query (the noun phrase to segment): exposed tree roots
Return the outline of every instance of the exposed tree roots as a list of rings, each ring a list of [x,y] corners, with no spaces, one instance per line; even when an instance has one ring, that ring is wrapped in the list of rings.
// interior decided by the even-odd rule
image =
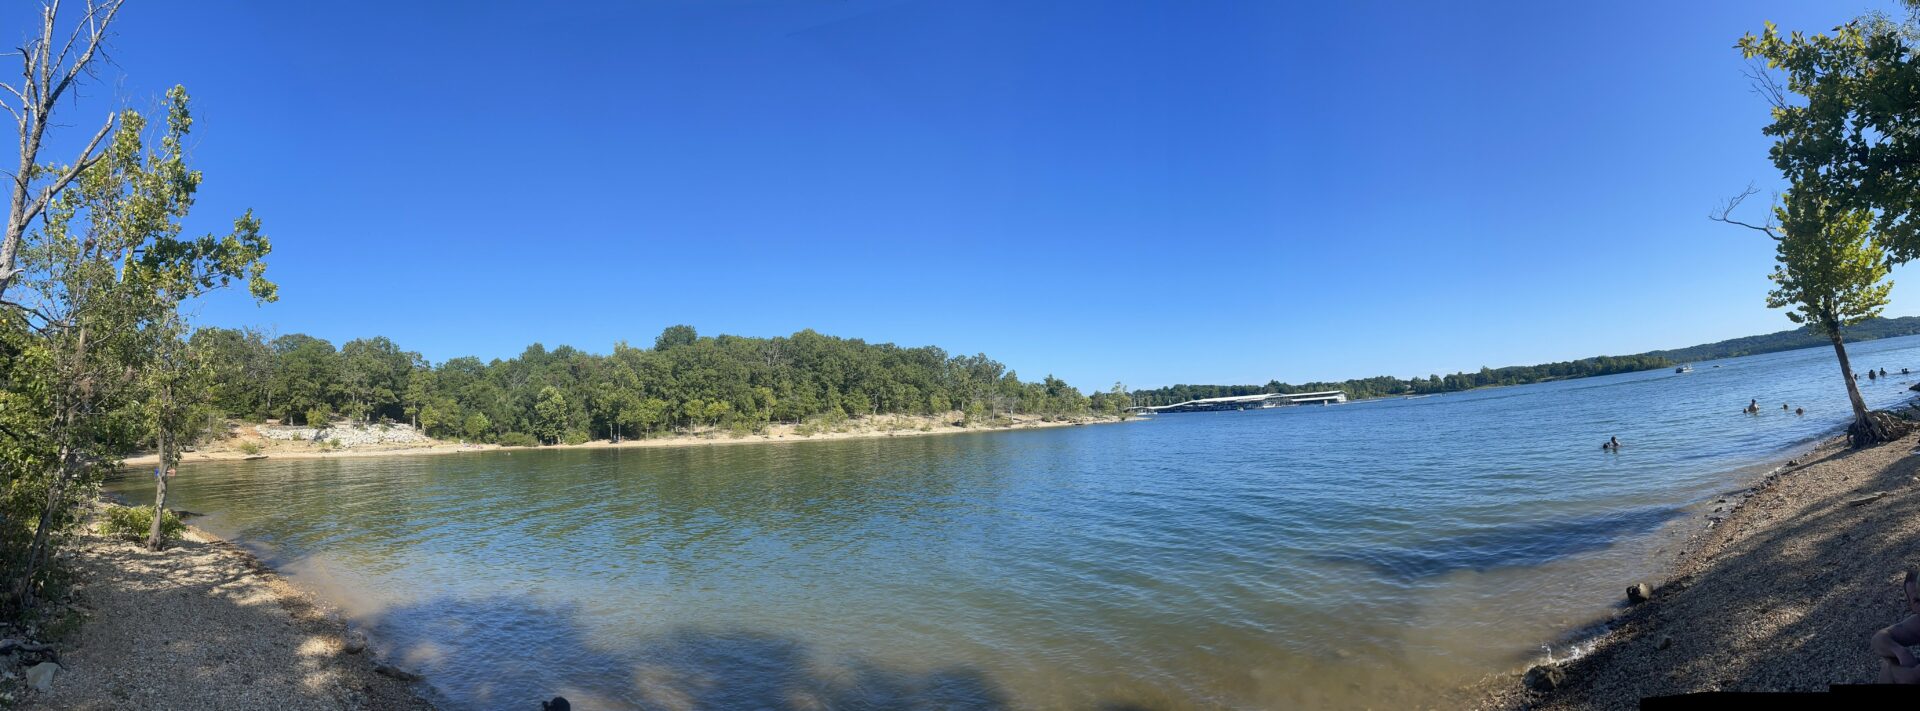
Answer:
[[[1848,428],[1849,442],[1855,448],[1865,448],[1899,439],[1911,430],[1913,424],[1883,411],[1869,412],[1866,419],[1857,421]]]

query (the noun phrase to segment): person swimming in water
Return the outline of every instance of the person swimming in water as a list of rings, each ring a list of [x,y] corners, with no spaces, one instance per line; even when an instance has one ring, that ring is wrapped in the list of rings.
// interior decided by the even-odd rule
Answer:
[[[1757,403],[1757,398],[1750,401],[1750,405],[1746,408],[1745,412],[1749,414],[1757,414],[1759,410]]]
[[[1602,450],[1608,450],[1617,451],[1621,446],[1616,436],[1611,436],[1609,441],[1602,444]]]
[[[1804,414],[1804,408],[1796,408],[1794,411],[1796,415],[1803,416]]]
[[[1787,411],[1789,410],[1789,406],[1787,404],[1783,403],[1782,408],[1783,411]]]

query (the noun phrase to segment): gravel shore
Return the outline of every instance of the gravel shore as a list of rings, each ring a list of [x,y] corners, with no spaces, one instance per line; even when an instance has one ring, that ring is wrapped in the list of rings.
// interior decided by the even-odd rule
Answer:
[[[77,632],[57,642],[63,666],[48,691],[28,694],[23,708],[78,709],[432,709],[405,682],[377,674],[368,653],[350,654],[345,651],[346,626],[241,549],[193,528],[186,539],[159,553],[132,544],[84,533],[64,552],[75,575],[79,610],[85,618]]]
[[[1588,655],[1555,666],[1565,677],[1546,691],[1529,690],[1518,672],[1489,679],[1483,709],[1633,709],[1643,697],[1706,691],[1823,691],[1833,683],[1872,683],[1879,673],[1878,663],[1866,650],[1871,633],[1904,617],[1900,583],[1904,569],[1920,563],[1920,485],[1916,435],[1896,442],[1856,452],[1831,441],[1705,515],[1718,522],[1691,540],[1666,581],[1655,586],[1650,601],[1623,609]]]

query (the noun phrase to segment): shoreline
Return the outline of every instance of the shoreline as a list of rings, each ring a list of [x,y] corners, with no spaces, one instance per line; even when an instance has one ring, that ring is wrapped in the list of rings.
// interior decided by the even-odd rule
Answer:
[[[1005,432],[1144,421],[1152,418],[1134,417],[1123,419],[1104,416],[1088,416],[1074,419],[1045,421],[1035,417],[1024,419],[1016,417],[1009,424],[961,426],[946,424],[923,430],[915,427],[875,429],[876,423],[863,420],[862,429],[802,435],[795,434],[793,425],[775,425],[766,433],[736,437],[720,432],[674,434],[666,437],[630,439],[615,443],[607,440],[595,440],[583,443],[524,446],[437,441],[422,445],[324,450],[311,446],[283,445],[265,450],[259,455],[249,454],[231,447],[183,453],[180,463],[282,459],[321,459],[444,455],[478,452],[541,450],[611,449],[771,444]],[[159,462],[157,453],[145,453],[122,460],[122,467],[154,466]],[[930,417],[884,416],[890,424],[931,422]]]
[[[1579,649],[1578,656],[1551,661],[1533,658],[1522,668],[1491,673],[1463,689],[1462,698],[1481,710],[1635,708],[1642,697],[1706,691],[1825,691],[1829,683],[1870,683],[1879,671],[1866,651],[1867,636],[1904,613],[1897,582],[1904,567],[1918,561],[1902,554],[1913,535],[1892,535],[1868,522],[1890,518],[1907,534],[1920,534],[1920,525],[1902,526],[1881,511],[1895,509],[1920,515],[1920,484],[1914,454],[1920,454],[1920,431],[1871,449],[1851,450],[1840,433],[1787,449],[1791,454],[1745,485],[1688,506],[1682,529],[1667,532],[1673,552],[1657,566],[1658,573],[1643,581],[1653,589],[1649,602],[1617,606],[1613,614],[1565,631],[1555,642]],[[1872,550],[1847,550],[1854,544],[1878,538]]]
[[[84,531],[62,555],[75,578],[73,612],[81,619],[77,629],[58,640],[61,668],[46,691],[25,691],[20,708],[100,709],[151,708],[402,709],[430,711],[436,707],[416,675],[384,663],[334,608],[296,586],[246,548],[191,525],[182,537],[158,553],[132,543]]]

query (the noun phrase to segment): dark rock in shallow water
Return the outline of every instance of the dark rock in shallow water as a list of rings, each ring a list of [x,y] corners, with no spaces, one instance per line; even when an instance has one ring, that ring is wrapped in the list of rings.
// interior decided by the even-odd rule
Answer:
[[[409,682],[418,681],[422,679],[420,675],[400,668],[385,664],[377,664],[375,668],[376,673],[396,679]]]
[[[1560,667],[1555,665],[1539,665],[1528,670],[1523,678],[1524,685],[1530,690],[1537,692],[1547,692],[1564,685],[1566,679],[1564,670]]]
[[[1672,638],[1664,636],[1656,643],[1656,649],[1661,650],[1668,649],[1672,644]]]
[[[1632,586],[1627,589],[1627,599],[1630,604],[1636,604],[1645,602],[1651,598],[1652,592],[1651,587],[1644,583],[1639,583]]]

